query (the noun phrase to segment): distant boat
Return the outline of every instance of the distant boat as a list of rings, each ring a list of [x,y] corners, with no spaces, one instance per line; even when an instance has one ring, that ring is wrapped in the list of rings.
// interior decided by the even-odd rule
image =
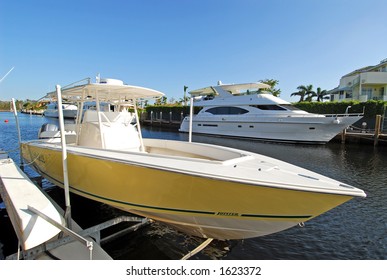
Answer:
[[[261,83],[227,84],[220,84],[188,92],[194,97],[194,106],[203,107],[198,114],[192,117],[192,133],[198,133],[227,136],[252,138],[280,142],[297,142],[317,144],[323,144],[328,142],[347,127],[354,123],[362,118],[363,114],[334,114],[330,115],[314,114],[301,110],[292,105],[288,102],[263,91],[268,85]],[[189,132],[190,117],[185,117],[182,121],[179,132]]]
[[[77,114],[78,108],[76,105],[68,103],[62,103],[63,112],[64,118],[76,118]],[[48,104],[47,109],[43,112],[44,116],[49,117],[58,118],[59,116],[58,110],[58,106],[57,102],[53,102]]]
[[[242,239],[266,235],[281,231],[313,218],[355,197],[366,197],[362,190],[285,162],[251,152],[213,145],[198,143],[156,139],[143,139],[136,105],[138,100],[164,97],[163,93],[150,89],[125,84],[121,81],[112,79],[101,79],[94,83],[89,83],[68,88],[62,90],[62,98],[77,100],[82,108],[82,103],[91,100],[108,102],[116,106],[118,110],[102,112],[99,105],[95,110],[86,110],[83,118],[77,118],[76,124],[65,124],[68,162],[68,184],[71,192],[112,206],[120,209],[165,223],[189,234],[207,238],[226,239]],[[26,163],[51,182],[62,187],[65,183],[62,167],[61,148],[58,128],[44,126],[40,132],[38,141],[22,143],[21,153]],[[131,112],[126,109],[130,103],[133,107]]]

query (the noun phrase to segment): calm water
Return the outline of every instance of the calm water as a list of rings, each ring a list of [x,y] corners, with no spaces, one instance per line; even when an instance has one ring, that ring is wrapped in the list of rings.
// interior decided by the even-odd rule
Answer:
[[[194,259],[310,259],[387,259],[387,147],[376,147],[365,145],[331,143],[323,146],[276,144],[265,143],[254,141],[229,139],[194,135],[194,141],[216,144],[253,151],[301,166],[363,189],[368,195],[366,199],[356,198],[306,223],[304,227],[297,227],[269,236],[238,241],[215,241],[202,252],[194,257]],[[184,235],[158,223],[155,223],[103,246],[115,259],[178,259],[201,243],[201,239]],[[71,197],[73,219],[85,228],[125,213],[104,205],[73,195]],[[11,113],[0,113],[0,148],[9,152],[12,159],[19,163],[19,158],[15,120]],[[17,241],[3,204],[0,202],[0,260],[17,250]],[[36,139],[39,127],[46,122],[56,123],[55,119],[19,114],[23,140]],[[144,137],[186,140],[188,135],[168,130],[143,128]],[[44,188],[63,206],[63,197],[62,190],[44,181]],[[27,173],[32,176],[37,175],[28,168]],[[5,123],[6,118],[9,122]]]

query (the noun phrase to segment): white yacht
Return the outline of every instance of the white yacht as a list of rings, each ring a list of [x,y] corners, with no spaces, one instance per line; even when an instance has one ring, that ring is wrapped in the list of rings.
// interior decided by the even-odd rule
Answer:
[[[224,84],[219,82],[217,86],[212,86],[195,90],[190,92],[194,106],[202,107],[198,114],[192,117],[192,132],[197,133],[237,137],[243,137],[282,142],[295,142],[324,144],[328,142],[339,133],[349,126],[362,118],[362,114],[343,114],[325,115],[308,113],[295,107],[288,102],[263,91],[270,86],[262,83]],[[180,127],[179,132],[189,132],[190,124],[190,117],[186,116],[183,120]]]
[[[62,107],[64,118],[74,118],[78,115],[77,114],[78,109],[76,105],[72,104],[63,103],[62,106]],[[47,105],[47,108],[44,112],[44,116],[48,117],[57,118],[59,117],[58,112],[58,103],[56,102],[52,102]]]

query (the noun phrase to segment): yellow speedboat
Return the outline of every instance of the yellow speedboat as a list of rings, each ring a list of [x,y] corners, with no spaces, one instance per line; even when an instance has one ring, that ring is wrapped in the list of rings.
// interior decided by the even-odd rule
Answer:
[[[108,102],[113,105],[105,107],[106,111],[101,110],[97,104],[97,110],[79,111],[76,124],[66,127],[67,159],[70,191],[93,200],[108,204],[114,207],[168,224],[186,233],[206,238],[225,239],[242,239],[266,235],[281,231],[311,219],[355,197],[366,197],[365,193],[360,189],[282,161],[251,152],[219,146],[199,143],[154,139],[143,139],[136,112],[136,102],[143,98],[163,97],[162,93],[154,90],[141,87],[125,85],[121,81],[110,79],[100,80],[95,83],[90,82],[62,89],[63,98],[80,103],[79,108],[83,108],[82,103],[87,101]],[[56,185],[63,186],[64,178],[62,170],[62,152],[59,133],[56,128],[46,126],[40,133],[40,140],[22,143],[22,155],[40,174]],[[127,106],[133,106],[134,114],[128,111]]]

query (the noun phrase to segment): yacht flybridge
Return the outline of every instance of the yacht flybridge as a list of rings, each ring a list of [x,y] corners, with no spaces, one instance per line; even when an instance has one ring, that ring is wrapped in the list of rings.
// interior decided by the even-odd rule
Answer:
[[[138,215],[147,217],[174,227],[186,233],[206,238],[225,239],[241,239],[266,235],[281,231],[311,219],[355,197],[366,197],[365,192],[352,186],[290,164],[252,152],[207,144],[157,139],[142,139],[140,123],[138,122],[136,105],[137,101],[144,98],[161,98],[163,93],[148,88],[126,85],[120,81],[111,79],[102,79],[94,83],[89,82],[62,89],[57,89],[58,96],[80,103],[78,108],[83,108],[82,102],[96,101],[96,109],[78,113],[76,124],[71,127],[64,126],[66,137],[66,162],[68,178],[63,170],[61,141],[55,129],[44,127],[40,133],[40,140],[22,143],[22,155],[26,162],[30,164],[43,176],[56,185],[67,187],[74,193]],[[98,105],[101,102],[108,102],[116,107],[116,111],[101,111]],[[133,107],[132,113],[127,110],[128,105]],[[114,106],[108,106],[109,110]]]
[[[252,138],[281,142],[297,142],[323,144],[328,142],[347,127],[362,118],[362,114],[342,114],[330,115],[312,114],[294,107],[288,102],[265,92],[269,86],[262,83],[228,84],[223,84],[219,82],[217,86],[212,86],[195,90],[190,92],[194,106],[203,107],[198,114],[193,116],[191,123],[193,133]],[[190,117],[184,117],[179,130],[183,132],[189,132],[190,126]]]

